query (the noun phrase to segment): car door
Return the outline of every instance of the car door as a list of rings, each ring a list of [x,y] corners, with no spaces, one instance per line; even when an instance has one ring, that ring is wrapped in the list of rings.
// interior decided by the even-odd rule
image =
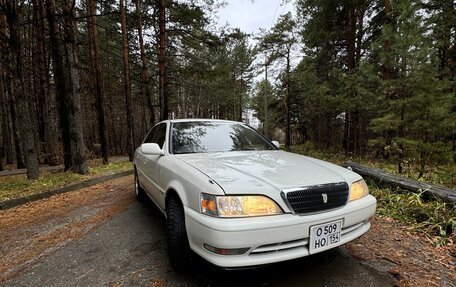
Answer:
[[[156,155],[149,155],[143,154],[143,175],[146,179],[143,184],[146,190],[152,199],[156,204],[160,204],[164,195],[164,191],[160,188],[161,184],[161,175],[162,163],[165,161],[164,156]],[[167,131],[167,123],[161,123],[156,126],[146,138],[144,143],[156,143],[163,149],[166,137]]]
[[[145,171],[146,166],[147,164],[147,160],[144,154],[143,155],[140,149],[139,151],[136,155],[136,158],[135,163],[137,168],[139,180],[142,186],[143,187],[147,189],[150,184],[148,183],[149,179],[149,176],[146,176]],[[155,125],[149,132],[146,137],[143,141],[143,143],[151,142],[153,136],[157,130],[159,125]]]

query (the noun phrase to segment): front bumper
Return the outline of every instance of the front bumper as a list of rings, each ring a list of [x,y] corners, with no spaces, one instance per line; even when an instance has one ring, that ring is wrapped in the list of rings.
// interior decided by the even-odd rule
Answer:
[[[218,266],[225,267],[242,267],[266,264],[288,260],[309,255],[309,234],[311,226],[342,219],[342,226],[340,242],[329,248],[333,248],[351,241],[367,232],[370,227],[369,219],[375,214],[376,206],[376,200],[371,194],[361,199],[349,203],[341,208],[330,211],[309,215],[297,215],[287,214],[272,216],[230,219],[222,218],[216,218],[204,215],[188,207],[185,207],[186,228],[191,249],[208,261]],[[250,248],[244,255],[220,255],[212,253],[204,248],[203,243],[219,248],[233,249],[238,248]]]

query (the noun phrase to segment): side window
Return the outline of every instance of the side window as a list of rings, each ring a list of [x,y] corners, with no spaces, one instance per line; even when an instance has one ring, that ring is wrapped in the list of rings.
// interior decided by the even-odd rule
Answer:
[[[146,137],[144,141],[144,143],[156,143],[161,147],[159,148],[163,148],[164,143],[166,135],[166,124],[164,123],[162,123],[152,129]]]
[[[156,143],[161,147],[159,148],[163,148],[166,136],[166,125],[167,124],[163,123],[158,126],[158,127],[152,138],[152,143]]]
[[[152,138],[153,140],[153,137],[157,130],[159,126],[156,126],[152,128],[152,129],[147,135],[143,142],[144,143],[153,143]]]

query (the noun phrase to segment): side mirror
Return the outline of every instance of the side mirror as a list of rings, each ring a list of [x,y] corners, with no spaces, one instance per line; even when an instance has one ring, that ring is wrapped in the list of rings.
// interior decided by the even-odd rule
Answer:
[[[277,141],[272,141],[272,142],[276,147],[280,149],[280,143]]]
[[[160,155],[160,156],[164,155],[164,151],[160,148],[158,144],[154,143],[145,143],[141,145],[141,151],[143,154],[150,155]]]

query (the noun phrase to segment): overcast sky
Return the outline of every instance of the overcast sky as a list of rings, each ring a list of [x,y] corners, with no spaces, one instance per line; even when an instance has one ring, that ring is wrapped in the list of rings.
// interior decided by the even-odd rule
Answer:
[[[282,0],[256,0],[252,2],[251,0],[228,0],[226,7],[220,9],[218,13],[218,22],[219,26],[223,26],[226,24],[233,28],[240,28],[243,32],[250,33],[259,33],[260,28],[267,29],[271,28],[278,16],[292,10],[292,4],[290,3],[284,5]]]
[[[257,0],[253,1],[249,0],[227,0],[227,5],[224,7],[219,9],[217,22],[221,28],[227,24],[232,28],[240,28],[243,32],[251,34],[256,34],[260,32],[260,28],[268,30],[272,27],[279,17],[281,15],[293,10],[293,4],[291,3],[284,4],[284,0]],[[291,65],[294,66],[301,60],[301,53],[299,53],[299,47],[296,47],[296,53],[292,53]],[[280,63],[278,62],[268,68],[271,76],[273,76],[278,70]],[[250,43],[254,45],[255,42],[254,38],[250,38]],[[259,80],[262,76],[260,73],[255,80]],[[256,60],[262,61],[261,57]],[[285,1],[288,2],[295,2],[293,1]]]

